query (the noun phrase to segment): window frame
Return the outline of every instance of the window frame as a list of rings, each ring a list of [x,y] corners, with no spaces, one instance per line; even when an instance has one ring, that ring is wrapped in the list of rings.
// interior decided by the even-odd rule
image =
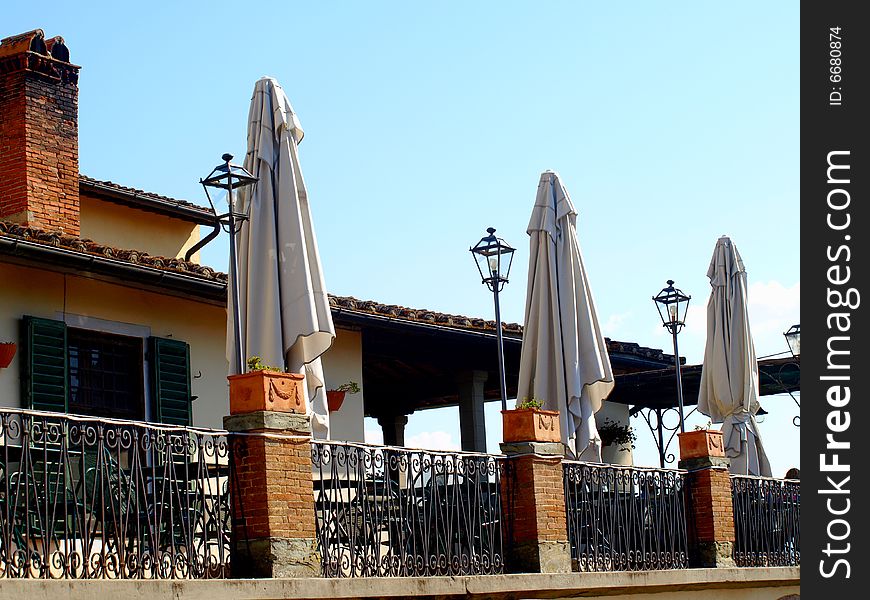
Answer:
[[[68,372],[68,395],[67,407],[70,413],[90,415],[100,418],[115,418],[141,421],[146,419],[147,394],[146,396],[144,367],[145,359],[145,342],[143,338],[78,327],[74,327],[67,325],[67,359],[69,363]],[[79,398],[74,398],[77,390],[88,389],[80,384],[74,385],[75,370],[80,370],[82,366],[73,366],[73,346],[81,347],[81,341],[102,344],[127,346],[129,353],[128,359],[135,361],[129,369],[129,376],[135,378],[131,391],[133,406],[126,410],[108,407],[104,405],[95,407],[82,402]]]

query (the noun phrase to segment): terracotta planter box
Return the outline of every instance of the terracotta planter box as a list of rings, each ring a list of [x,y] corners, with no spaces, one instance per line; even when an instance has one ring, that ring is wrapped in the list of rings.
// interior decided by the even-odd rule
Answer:
[[[230,388],[230,414],[234,415],[260,411],[269,411],[298,413],[303,414],[307,411],[302,387],[304,378],[301,374],[264,371],[260,370],[228,377]]]
[[[723,436],[721,431],[709,430],[696,430],[678,434],[681,460],[708,457],[725,457]]]
[[[558,411],[548,411],[537,409],[517,409],[502,411],[503,421],[503,441],[507,443],[516,442],[560,442],[561,438]]]
[[[5,368],[10,365],[16,351],[16,344],[12,342],[2,342],[0,345],[0,368]]]
[[[327,390],[327,403],[329,412],[334,412],[339,410],[343,404],[345,398],[346,392],[342,391],[334,390]]]

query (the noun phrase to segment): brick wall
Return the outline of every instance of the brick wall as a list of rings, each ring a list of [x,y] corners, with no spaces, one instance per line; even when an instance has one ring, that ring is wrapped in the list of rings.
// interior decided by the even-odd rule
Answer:
[[[43,32],[38,30],[0,41],[0,218],[79,236],[78,101],[78,67],[56,57],[69,58],[60,38],[51,39],[51,51],[46,47]]]
[[[516,543],[539,541],[565,541],[567,529],[561,458],[545,458],[529,455],[514,458],[507,479],[502,486],[503,504],[510,512],[512,540]]]
[[[689,480],[689,486],[694,514],[693,529],[697,541],[706,542],[733,542],[735,538],[730,478],[728,469],[723,468],[718,469],[708,469],[695,472]]]
[[[234,518],[237,523],[243,523],[243,529],[236,532],[251,538],[315,538],[315,521],[313,487],[311,476],[311,451],[309,441],[300,439],[277,439],[265,437],[247,437],[236,451],[236,470]]]

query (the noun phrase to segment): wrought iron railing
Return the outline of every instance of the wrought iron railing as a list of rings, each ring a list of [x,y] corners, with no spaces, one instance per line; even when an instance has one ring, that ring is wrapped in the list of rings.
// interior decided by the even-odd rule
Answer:
[[[107,420],[54,413],[0,409],[0,578],[209,578],[229,575],[230,522],[228,446],[223,433],[131,421]]]
[[[738,475],[732,475],[731,480],[733,511],[736,538],[733,557],[737,566],[787,566],[800,564],[800,482],[796,480],[786,480]]]
[[[455,453],[319,441],[312,444],[317,533],[322,559],[322,574],[328,577],[468,575],[501,573],[503,569],[500,483],[503,461],[498,457],[483,454]]]
[[[568,531],[572,558],[576,569],[584,571],[646,570],[688,568],[687,520],[684,473],[676,470],[654,469],[564,461],[563,466]]]

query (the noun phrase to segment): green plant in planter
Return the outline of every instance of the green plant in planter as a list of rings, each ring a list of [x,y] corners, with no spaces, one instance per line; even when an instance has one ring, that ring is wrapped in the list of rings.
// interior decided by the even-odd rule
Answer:
[[[342,384],[335,389],[329,391],[334,391],[343,392],[351,394],[356,394],[360,392],[360,387],[356,382],[352,381],[347,382]]]
[[[283,368],[267,365],[262,362],[262,358],[258,356],[251,356],[247,361],[248,372],[255,371],[261,371],[284,372]]]
[[[633,429],[630,425],[621,425],[615,422],[610,419],[606,419],[602,424],[598,426],[598,432],[603,446],[614,445],[622,446],[630,444],[631,449],[636,449],[635,442],[637,437]],[[620,448],[624,452],[627,448]]]
[[[516,410],[533,409],[541,409],[543,406],[543,402],[533,397],[532,399],[524,398],[523,401],[516,406]]]

